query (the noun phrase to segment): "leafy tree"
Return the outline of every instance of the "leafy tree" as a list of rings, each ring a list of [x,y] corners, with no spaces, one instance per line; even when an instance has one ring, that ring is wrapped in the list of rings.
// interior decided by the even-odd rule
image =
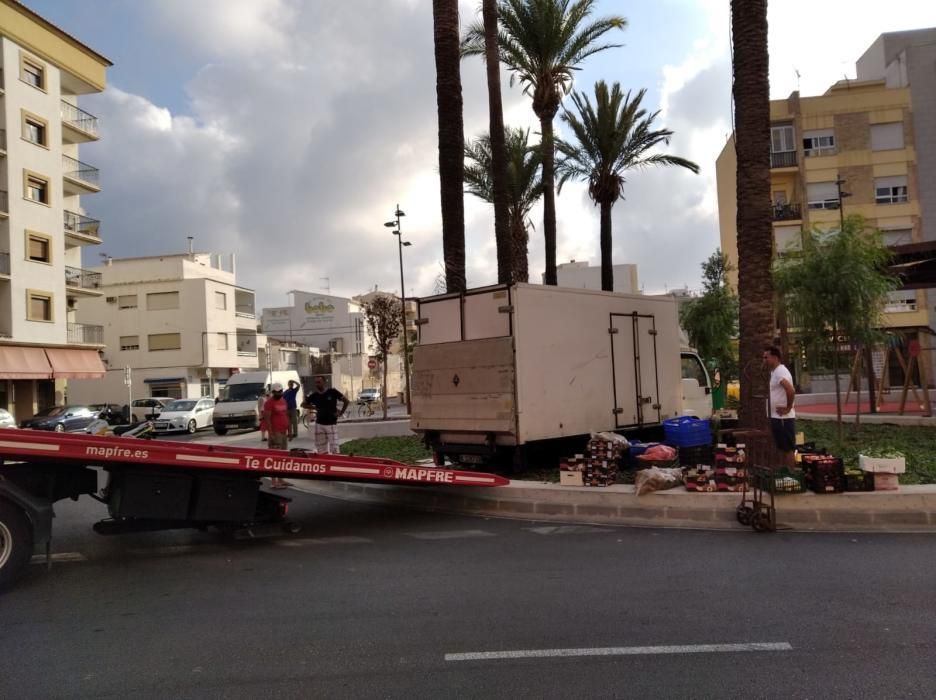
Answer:
[[[529,130],[507,127],[505,131],[507,151],[507,183],[509,227],[513,252],[512,259],[513,271],[512,280],[520,282],[528,282],[528,237],[529,213],[543,192],[542,181],[539,173],[541,161],[539,148],[529,146]],[[491,143],[488,134],[483,134],[465,147],[465,155],[467,162],[465,168],[466,191],[488,202],[493,202],[492,165]]]
[[[737,336],[738,320],[738,298],[728,282],[727,275],[731,268],[726,256],[718,249],[701,265],[703,270],[703,294],[687,303],[681,308],[681,324],[689,337],[690,342],[710,365],[721,369],[722,382],[737,374],[737,358],[734,340]]]
[[[392,345],[400,336],[402,329],[402,308],[400,298],[388,295],[380,295],[362,305],[362,310],[370,333],[374,340],[374,349],[382,369],[382,406],[383,418],[387,419],[387,359]]]
[[[813,351],[830,351],[836,392],[838,435],[841,441],[842,421],[841,392],[838,362],[841,335],[860,347],[880,338],[881,315],[889,292],[898,287],[898,281],[887,269],[892,253],[884,246],[881,232],[867,227],[861,216],[850,216],[845,220],[843,229],[823,232],[815,229],[804,233],[802,251],[781,256],[775,264],[774,281],[782,302],[786,305],[793,327],[800,335],[805,345]]]
[[[500,59],[512,73],[512,80],[518,80],[532,100],[532,107],[540,121],[543,180],[545,254],[546,258],[545,284],[557,285],[555,189],[555,150],[553,121],[563,99],[571,90],[574,72],[586,58],[596,53],[620,45],[598,43],[608,31],[625,28],[627,20],[618,16],[589,19],[598,0],[499,0],[498,7],[500,30],[498,39]],[[484,24],[475,23],[468,30],[462,41],[462,55],[481,55],[485,53]]]
[[[589,195],[600,208],[600,238],[602,290],[613,291],[612,208],[616,201],[623,198],[626,171],[651,166],[680,166],[698,174],[700,166],[681,157],[650,152],[662,143],[668,144],[673,132],[666,129],[653,130],[653,123],[659,112],[648,113],[640,106],[646,91],[642,89],[632,99],[630,91],[625,95],[616,81],[610,90],[603,80],[594,85],[595,101],[594,106],[585,93],[572,93],[572,100],[578,114],[565,110],[561,116],[577,140],[575,144],[560,140],[555,144],[561,156],[557,169],[560,189],[570,179],[586,180],[589,184]]]

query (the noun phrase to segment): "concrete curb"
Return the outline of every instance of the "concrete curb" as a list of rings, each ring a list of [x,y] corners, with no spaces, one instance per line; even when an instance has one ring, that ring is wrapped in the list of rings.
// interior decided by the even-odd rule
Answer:
[[[297,482],[294,487],[301,491],[333,498],[405,507],[413,509],[525,520],[631,526],[751,531],[736,522],[735,511],[741,497],[736,493],[711,494],[687,492],[680,488],[637,497],[633,486],[619,485],[603,488],[571,487],[530,482],[512,482],[509,486],[492,489],[460,487],[418,487],[338,482]],[[777,496],[778,522],[802,531],[936,532],[936,485],[902,487],[896,492],[851,493],[823,495],[809,493]]]

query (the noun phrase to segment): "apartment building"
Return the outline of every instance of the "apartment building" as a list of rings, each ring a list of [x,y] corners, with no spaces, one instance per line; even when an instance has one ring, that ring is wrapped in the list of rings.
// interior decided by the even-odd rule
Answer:
[[[571,261],[557,265],[557,286],[564,287],[597,290],[601,290],[601,265],[592,266],[586,261]],[[615,292],[635,294],[640,293],[638,283],[637,268],[636,264],[619,264],[611,266]]]
[[[261,317],[261,332],[269,337],[284,341],[293,341],[317,348],[324,352],[333,352],[359,354],[369,352],[372,341],[366,326],[360,302],[353,299],[292,289],[288,294],[291,304],[282,307],[264,308]]]
[[[153,396],[192,398],[216,396],[220,388],[233,373],[258,369],[258,339],[254,292],[235,283],[235,258],[192,252],[165,256],[111,259],[93,271],[100,276],[101,296],[82,300],[78,307],[78,318],[83,322],[101,327],[104,345],[103,360],[106,370],[102,380],[75,380],[68,384],[68,399],[74,402],[127,402],[129,396],[136,398]],[[128,368],[131,386],[124,385]]]
[[[0,0],[0,404],[20,420],[63,400],[68,379],[103,376],[104,368],[97,352],[102,342],[101,327],[77,323],[75,308],[78,300],[102,296],[99,276],[82,269],[82,249],[101,243],[100,223],[85,212],[83,197],[100,191],[99,171],[79,159],[79,148],[98,140],[97,118],[77,106],[80,96],[104,91],[109,60],[14,0]]]
[[[771,182],[775,255],[801,247],[801,230],[811,228],[838,228],[841,215],[858,214],[883,231],[885,242],[899,252],[906,247],[936,241],[936,123],[936,28],[881,35],[857,62],[857,80],[839,80],[821,96],[803,97],[796,91],[785,100],[771,100]],[[903,329],[905,337],[919,340],[925,349],[934,347],[927,329],[936,329],[936,289],[902,289],[891,294],[884,320],[889,327]],[[716,162],[721,248],[735,267],[730,283],[737,286],[736,159],[733,138],[729,140]]]

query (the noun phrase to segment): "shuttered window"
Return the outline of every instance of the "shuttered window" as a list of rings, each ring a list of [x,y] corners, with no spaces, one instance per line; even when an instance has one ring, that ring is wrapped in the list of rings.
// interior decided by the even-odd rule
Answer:
[[[30,261],[47,263],[51,263],[51,242],[48,237],[31,233],[27,235],[27,257]]]
[[[216,309],[221,310],[226,310],[226,294],[223,292],[215,292],[215,301]]]
[[[907,176],[891,176],[893,177],[874,178],[875,194],[875,200],[876,204],[890,204],[908,202]]]
[[[148,336],[148,347],[149,351],[175,350],[181,349],[181,335],[178,333],[164,333],[162,334],[152,334]]]
[[[139,350],[139,336],[120,336],[120,347],[121,351],[128,351]]]
[[[167,292],[149,293],[146,295],[147,303],[147,310],[166,310],[179,308],[179,292]]]
[[[881,124],[873,124],[870,129],[871,135],[871,147],[873,151],[890,150],[902,149],[904,147],[903,126],[902,122],[892,122]]]
[[[138,298],[136,294],[130,295],[122,295],[118,296],[118,309],[132,309],[138,307]]]
[[[217,333],[217,350],[228,350],[228,335],[225,333]]]
[[[53,321],[53,311],[52,294],[42,293],[29,291],[27,294],[27,319],[33,321]]]
[[[807,195],[808,207],[811,209],[837,209],[839,204],[837,186],[835,182],[807,183]]]

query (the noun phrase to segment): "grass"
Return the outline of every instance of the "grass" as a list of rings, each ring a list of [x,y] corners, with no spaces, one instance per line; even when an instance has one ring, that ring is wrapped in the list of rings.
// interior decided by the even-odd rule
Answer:
[[[364,438],[351,440],[341,445],[342,454],[352,456],[377,457],[390,459],[409,464],[414,464],[419,461],[430,458],[431,454],[424,446],[420,438],[413,436],[395,436],[393,437],[386,437]]]
[[[902,452],[906,459],[907,472],[899,477],[900,484],[936,484],[936,428],[928,427],[862,424],[858,429],[853,422],[843,425],[843,441],[839,445],[836,439],[836,425],[834,421],[810,421],[797,419],[797,430],[804,432],[806,441],[816,443],[817,447],[824,447],[831,453],[843,459],[846,466],[857,466],[859,453],[863,450],[888,448]]]

